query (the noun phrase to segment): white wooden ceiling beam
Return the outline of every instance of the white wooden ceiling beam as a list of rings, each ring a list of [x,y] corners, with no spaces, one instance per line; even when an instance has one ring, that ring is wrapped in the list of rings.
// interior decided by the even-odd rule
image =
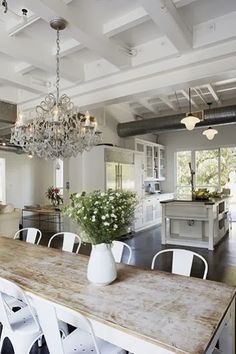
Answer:
[[[20,23],[8,29],[8,33],[10,37],[18,34],[31,25],[40,19],[41,18],[35,15],[31,15],[26,21],[22,23]]]
[[[198,0],[173,0],[173,2],[177,8],[185,6],[190,4],[196,1],[200,1]]]
[[[178,110],[170,100],[164,95],[158,95],[159,99],[163,102],[170,108],[174,111],[178,111]]]
[[[88,18],[86,22],[84,14],[75,13],[69,6],[65,5],[62,1],[54,0],[25,0],[25,2],[30,9],[35,13],[48,22],[54,18],[59,16],[65,19],[69,23],[67,30],[74,39],[81,43],[86,47],[93,51],[114,65],[121,68],[126,67],[130,65],[130,57],[124,52],[124,48],[121,47],[102,35],[103,34],[98,32],[93,31],[91,24],[90,25],[91,18]]]
[[[189,94],[184,90],[180,90],[180,92],[188,101],[189,103]],[[191,105],[195,107],[196,108],[198,108],[198,106],[192,98],[191,99]]]
[[[143,7],[139,7],[135,9],[118,18],[116,18],[104,24],[103,25],[103,34],[104,34],[109,37],[116,35],[124,31],[134,27],[146,21],[150,18],[147,13]]]
[[[69,96],[78,101],[78,105],[86,105],[84,102],[89,106],[96,102],[96,105],[110,104],[119,102],[125,100],[133,101],[134,95],[145,97],[151,96],[159,94],[170,94],[170,86],[172,91],[178,91],[184,88],[193,87],[199,85],[207,84],[211,81],[221,83],[227,78],[227,82],[231,79],[234,71],[236,76],[236,71],[235,67],[236,57],[235,49],[236,45],[236,40],[229,42],[221,43],[216,46],[203,48],[190,53],[185,54],[178,57],[156,62],[119,72],[115,72],[108,76],[104,76],[97,79],[82,83],[66,91]],[[29,107],[36,104],[34,101],[26,103]]]
[[[55,74],[56,66],[56,62],[55,58],[48,52],[48,48],[41,43],[37,43],[36,45],[35,41],[25,36],[23,37],[9,37],[6,32],[0,31],[0,52],[1,52],[16,59],[34,66],[36,68],[38,68],[51,74]],[[65,62],[61,61],[61,76],[65,79],[70,81],[75,82],[83,80],[83,68],[78,65],[76,66],[72,66],[69,59]]]
[[[23,77],[19,74],[15,73],[7,63],[4,65],[1,61],[0,81],[5,84],[11,86],[27,91],[34,94],[41,95],[47,94],[48,92],[47,88],[38,84],[34,83],[27,79]]]
[[[206,86],[209,91],[214,99],[216,103],[220,105],[221,103],[221,101],[218,95],[215,90],[211,84],[207,84]]]
[[[36,68],[34,66],[27,63],[22,62],[22,63],[15,65],[15,72],[19,74],[24,75],[30,72]]]
[[[156,24],[169,39],[172,43],[180,52],[188,50],[192,48],[192,34],[188,27],[185,25],[184,21],[179,14],[175,6],[171,0],[138,0],[143,7],[152,19]]]
[[[148,110],[153,113],[158,113],[158,110],[154,108],[153,104],[151,104],[147,98],[143,98],[145,99],[139,99],[139,101],[138,102],[144,107]]]

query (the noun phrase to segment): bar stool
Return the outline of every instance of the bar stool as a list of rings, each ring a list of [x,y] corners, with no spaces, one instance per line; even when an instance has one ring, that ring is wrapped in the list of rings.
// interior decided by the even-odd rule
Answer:
[[[130,246],[125,243],[121,241],[116,241],[116,240],[112,242],[111,250],[115,260],[115,262],[120,263],[121,263],[124,250],[124,249],[128,250],[128,258],[126,263],[129,265],[132,257],[132,250]]]
[[[82,241],[79,235],[69,232],[62,232],[54,234],[51,238],[50,238],[48,243],[48,247],[50,247],[53,240],[58,237],[63,237],[63,241],[62,248],[63,251],[72,252],[73,252],[74,244],[77,243],[78,243],[78,247],[76,249],[75,253],[78,253],[81,246]]]
[[[19,235],[22,234],[20,233],[26,231],[26,242],[39,245],[42,236],[42,232],[39,229],[35,228],[23,228],[15,233],[14,238],[15,239],[19,239]]]
[[[76,329],[65,338],[61,338],[58,327],[57,310],[52,303],[44,299],[34,295],[33,301],[38,315],[39,320],[50,354],[70,354],[76,352],[89,353],[93,352],[97,354],[125,354],[126,351],[95,336],[92,326],[89,320],[81,314],[77,312],[71,313],[70,316],[73,316],[73,323],[77,324]]]

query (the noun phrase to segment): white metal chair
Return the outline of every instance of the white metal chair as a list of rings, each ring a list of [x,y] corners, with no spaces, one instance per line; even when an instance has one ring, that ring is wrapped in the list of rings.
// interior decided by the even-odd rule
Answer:
[[[172,264],[172,273],[181,275],[190,276],[193,260],[194,256],[199,257],[197,258],[201,259],[204,264],[205,269],[204,270],[203,279],[207,279],[206,278],[208,271],[208,265],[206,261],[202,256],[197,253],[188,250],[180,249],[166,249],[160,251],[155,254],[152,260],[151,269],[153,270],[155,267],[155,263],[158,256],[164,253],[171,252],[173,253]]]
[[[19,235],[23,232],[25,231],[26,233],[26,242],[39,245],[42,235],[42,233],[39,229],[35,228],[23,228],[15,233],[14,238],[15,239],[19,239]]]
[[[63,241],[62,248],[63,251],[72,252],[73,252],[74,244],[77,243],[78,243],[78,247],[76,249],[75,253],[78,253],[82,242],[80,236],[74,233],[68,232],[61,232],[55,234],[50,238],[48,243],[48,247],[50,247],[52,242],[54,238],[59,237],[63,237]]]
[[[0,278],[0,321],[3,327],[0,342],[0,352],[1,352],[5,337],[10,339],[15,354],[29,354],[31,348],[36,341],[41,338],[42,332],[36,316],[34,311],[30,305],[26,296],[23,290],[14,283],[5,279]],[[22,301],[26,305],[18,311],[14,312],[8,306],[8,302],[4,299],[7,297],[11,297]]]
[[[57,314],[57,310],[53,304],[42,298],[34,296],[34,305],[36,309],[40,323],[50,354],[71,354],[76,352],[83,353],[108,354],[125,354],[126,351],[114,345],[96,337],[95,336],[92,326],[89,320],[79,313],[77,311],[73,316],[73,323],[77,324],[76,329],[65,338],[61,338],[59,332]]]
[[[115,262],[120,263],[121,263],[123,254],[125,247],[128,251],[129,255],[126,263],[129,265],[132,257],[132,250],[130,246],[125,243],[121,241],[113,241],[112,244],[111,248],[113,256],[114,256]]]

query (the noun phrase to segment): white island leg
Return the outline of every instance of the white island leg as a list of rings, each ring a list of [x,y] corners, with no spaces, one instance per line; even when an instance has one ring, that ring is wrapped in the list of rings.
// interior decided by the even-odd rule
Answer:
[[[162,219],[161,234],[161,242],[162,244],[166,244],[167,235],[166,232],[167,234],[166,221],[165,204],[162,204]]]

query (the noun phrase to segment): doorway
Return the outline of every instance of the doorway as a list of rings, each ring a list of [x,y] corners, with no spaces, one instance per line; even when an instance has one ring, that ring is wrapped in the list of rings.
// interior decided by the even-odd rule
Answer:
[[[6,184],[5,167],[5,160],[4,158],[0,158],[0,204],[6,204]]]

